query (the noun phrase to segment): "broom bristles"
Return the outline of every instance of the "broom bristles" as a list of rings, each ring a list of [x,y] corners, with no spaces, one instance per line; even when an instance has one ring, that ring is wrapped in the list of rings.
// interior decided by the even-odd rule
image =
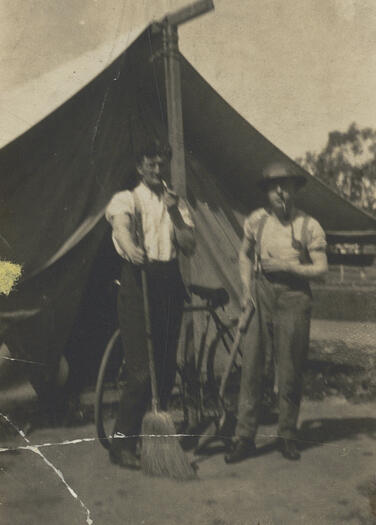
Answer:
[[[159,411],[151,411],[144,416],[142,426],[142,439],[141,466],[144,473],[151,476],[166,477],[181,481],[192,480],[197,478],[196,473],[180,445],[172,418],[167,412]]]

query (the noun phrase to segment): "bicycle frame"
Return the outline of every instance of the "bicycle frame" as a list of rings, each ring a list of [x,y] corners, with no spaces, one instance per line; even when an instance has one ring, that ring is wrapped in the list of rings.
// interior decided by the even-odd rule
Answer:
[[[211,298],[201,297],[201,304],[185,304],[183,312],[201,313],[205,316],[198,346],[192,368],[187,366],[186,356],[183,356],[183,362],[177,367],[181,380],[181,399],[185,422],[189,422],[188,413],[188,400],[191,399],[192,404],[200,418],[205,415],[204,404],[205,397],[203,393],[210,393],[209,398],[217,405],[218,393],[216,383],[217,379],[213,373],[208,373],[208,356],[215,356],[216,348],[221,341],[226,351],[230,355],[232,343],[234,339],[232,331],[237,321],[236,319],[221,319],[217,312],[221,304],[216,305]],[[120,341],[120,331],[118,327],[108,342],[103,355],[99,370],[96,388],[95,417],[98,435],[103,446],[108,448],[110,444],[109,433],[106,432],[103,421],[103,397],[105,390],[105,378],[108,365],[114,348]],[[126,366],[124,355],[111,388],[119,389],[119,385],[123,379],[123,371]],[[205,408],[212,407],[211,401]],[[214,330],[214,337],[211,341],[213,334]],[[208,381],[209,377],[213,379]]]
[[[201,357],[197,364],[202,364],[202,358],[200,355],[204,350],[208,333],[210,319],[213,319],[217,332],[223,334],[227,326],[221,319],[216,312],[217,308],[214,307],[207,303],[208,304],[203,305],[191,306],[191,305],[184,307],[184,312],[207,312],[207,324],[205,332],[201,336],[199,354],[199,358]],[[230,352],[230,348],[227,343],[223,335],[222,334],[221,339],[228,353]],[[232,321],[235,325],[238,319],[233,319]],[[233,341],[233,337],[231,337],[231,341]]]
[[[234,339],[228,327],[221,319],[217,313],[218,307],[214,307],[208,301],[206,304],[200,305],[188,305],[184,307],[184,312],[206,312],[206,326],[201,336],[198,351],[196,355],[195,364],[194,377],[190,377],[190,379],[198,388],[198,411],[201,418],[204,412],[203,403],[204,394],[203,389],[203,383],[201,379],[202,370],[205,354],[207,340],[209,332],[210,322],[213,319],[216,331],[227,353],[229,354],[231,350],[231,344]],[[185,403],[186,392],[184,383],[187,379],[187,375],[184,370],[186,363],[184,360],[183,365],[183,370],[178,368],[183,382],[183,410],[184,414],[187,414],[187,409]],[[230,339],[230,343],[229,344],[226,338],[226,333]],[[231,321],[236,324],[237,320],[235,319]]]

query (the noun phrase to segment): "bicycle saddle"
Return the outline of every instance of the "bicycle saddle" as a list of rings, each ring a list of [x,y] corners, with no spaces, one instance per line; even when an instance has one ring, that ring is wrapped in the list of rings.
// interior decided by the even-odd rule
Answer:
[[[229,301],[229,295],[225,288],[213,288],[192,284],[189,287],[189,291],[193,294],[199,297],[204,300],[207,300],[210,305],[215,308],[225,306]]]

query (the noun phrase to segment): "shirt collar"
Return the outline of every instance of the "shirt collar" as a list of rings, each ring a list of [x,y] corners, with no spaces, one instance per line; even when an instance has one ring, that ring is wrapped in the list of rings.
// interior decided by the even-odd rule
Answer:
[[[160,199],[162,195],[162,191],[160,194],[154,191],[142,180],[141,181],[139,186],[141,189],[141,191],[146,192],[150,195],[157,197],[159,199]]]
[[[281,224],[284,226],[287,226],[295,221],[299,214],[299,210],[294,206],[292,215],[291,220],[287,221],[281,221],[273,212],[270,206],[266,206],[268,207],[265,207],[265,210],[269,216],[273,217],[276,220]]]

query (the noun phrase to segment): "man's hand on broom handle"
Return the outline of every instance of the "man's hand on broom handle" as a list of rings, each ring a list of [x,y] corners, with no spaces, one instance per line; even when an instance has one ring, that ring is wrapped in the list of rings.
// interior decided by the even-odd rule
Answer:
[[[119,214],[114,217],[112,222],[113,226],[114,236],[117,242],[118,246],[122,251],[123,256],[131,261],[134,265],[142,265],[145,261],[145,255],[144,250],[135,243],[134,235],[132,233],[131,218],[127,215]]]
[[[128,256],[131,262],[136,265],[141,265],[145,264],[146,260],[146,254],[145,250],[135,245],[131,246],[133,247],[128,247]]]
[[[244,305],[243,305],[241,314],[239,318],[238,324],[238,328],[240,332],[244,333],[247,329],[252,316],[255,310],[255,304],[253,298],[249,298],[251,299]]]

